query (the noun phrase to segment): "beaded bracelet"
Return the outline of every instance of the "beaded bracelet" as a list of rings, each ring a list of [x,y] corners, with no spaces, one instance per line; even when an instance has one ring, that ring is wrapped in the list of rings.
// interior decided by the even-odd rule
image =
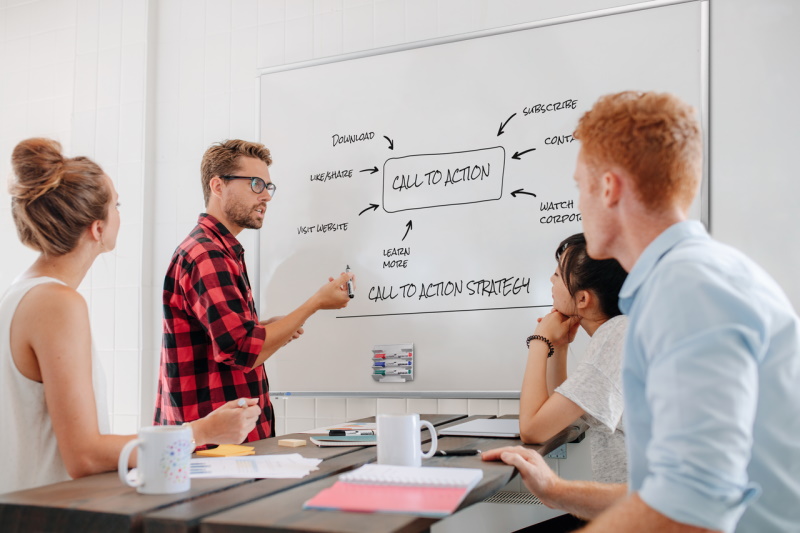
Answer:
[[[545,337],[540,335],[535,334],[530,336],[526,340],[526,345],[529,349],[531,340],[540,340],[544,342],[548,345],[549,349],[547,356],[548,358],[552,356],[554,352],[554,347],[551,341]]]

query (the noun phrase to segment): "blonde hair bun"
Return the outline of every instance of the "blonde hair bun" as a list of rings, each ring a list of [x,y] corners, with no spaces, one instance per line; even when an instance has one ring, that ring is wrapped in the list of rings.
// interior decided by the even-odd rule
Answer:
[[[12,165],[16,180],[10,185],[10,193],[16,200],[26,204],[32,202],[60,185],[64,166],[64,158],[61,152],[61,144],[54,140],[42,138],[32,138],[21,142],[15,147],[12,153]]]
[[[87,157],[68,158],[61,154],[61,144],[54,140],[42,138],[32,138],[20,142],[12,151],[12,165],[15,177],[9,188],[12,198],[12,214],[21,243],[47,255],[59,256],[72,251],[79,243],[81,236],[93,221],[106,220],[111,193],[102,169]]]

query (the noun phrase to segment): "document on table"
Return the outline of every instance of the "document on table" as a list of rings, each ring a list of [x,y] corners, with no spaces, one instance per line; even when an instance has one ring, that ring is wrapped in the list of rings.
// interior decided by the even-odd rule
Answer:
[[[284,479],[305,477],[312,471],[317,469],[323,459],[305,458],[298,453],[292,454],[264,455],[233,457],[222,457],[196,458],[191,460],[190,469],[190,477],[195,478],[279,478]]]

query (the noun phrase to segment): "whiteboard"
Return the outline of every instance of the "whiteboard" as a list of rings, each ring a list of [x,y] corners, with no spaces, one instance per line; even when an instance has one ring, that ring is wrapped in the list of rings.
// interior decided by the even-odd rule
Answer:
[[[525,339],[551,304],[550,277],[555,268],[554,249],[563,238],[581,230],[577,190],[572,177],[579,144],[570,137],[580,117],[600,95],[630,89],[672,92],[703,111],[707,85],[705,5],[700,2],[688,2],[603,16],[573,17],[556,24],[534,25],[339,60],[289,66],[259,76],[260,140],[273,152],[272,178],[278,188],[260,235],[258,293],[262,317],[285,314],[298,306],[331,276],[337,276],[348,264],[357,277],[356,296],[344,310],[318,312],[305,324],[306,334],[267,360],[268,375],[273,392],[390,396],[517,397],[526,358]],[[384,384],[373,379],[373,346],[400,343],[414,344],[414,381]],[[707,197],[693,207],[693,216],[700,219]]]

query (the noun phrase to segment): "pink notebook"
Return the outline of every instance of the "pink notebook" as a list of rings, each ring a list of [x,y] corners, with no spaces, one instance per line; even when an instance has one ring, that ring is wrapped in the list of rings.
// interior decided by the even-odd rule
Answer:
[[[478,469],[435,467],[404,467],[377,465],[364,465],[363,467],[341,476],[333,486],[323,490],[304,504],[305,509],[337,510],[355,512],[382,512],[405,513],[433,517],[442,517],[453,513],[469,492],[482,479],[482,471]]]

